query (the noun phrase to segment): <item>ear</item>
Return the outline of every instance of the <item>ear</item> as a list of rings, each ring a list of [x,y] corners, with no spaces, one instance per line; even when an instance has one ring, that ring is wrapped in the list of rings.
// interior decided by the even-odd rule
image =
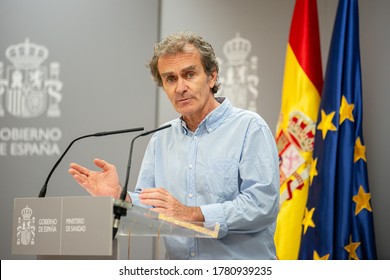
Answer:
[[[209,84],[210,88],[213,88],[217,81],[218,74],[216,70],[212,72],[209,77]]]

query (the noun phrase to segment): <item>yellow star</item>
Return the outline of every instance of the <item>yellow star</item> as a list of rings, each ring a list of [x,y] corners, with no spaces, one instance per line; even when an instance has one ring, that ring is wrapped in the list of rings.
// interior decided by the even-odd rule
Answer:
[[[342,100],[339,113],[340,115],[339,125],[340,124],[342,124],[344,120],[348,119],[353,122],[354,122],[354,118],[352,113],[354,108],[354,104],[348,104],[347,100],[346,100],[345,96],[342,96]]]
[[[355,143],[354,152],[354,162],[356,162],[360,159],[364,160],[366,163],[366,157],[365,153],[366,151],[366,147],[361,143],[360,138],[359,136]]]
[[[350,239],[349,244],[344,247],[344,248],[349,254],[349,259],[352,259],[359,260],[359,259],[356,253],[357,248],[360,246],[361,242],[352,242],[352,236],[350,236]]]
[[[307,208],[305,210],[305,215],[302,222],[302,225],[304,225],[304,234],[305,234],[309,226],[314,228],[315,226],[315,225],[312,219],[313,214],[315,210],[315,208],[312,208],[309,212]]]
[[[319,255],[317,251],[315,249],[313,255],[313,260],[328,260],[330,256],[330,254],[327,254],[321,257]]]
[[[321,121],[318,125],[318,130],[322,130],[322,137],[324,140],[328,131],[329,130],[334,131],[338,130],[337,129],[332,122],[333,116],[334,118],[335,113],[334,111],[330,113],[327,115],[324,110],[321,110]]]
[[[312,183],[314,177],[318,175],[318,172],[316,168],[318,158],[315,158],[317,159],[312,160],[310,168],[310,187]]]
[[[361,185],[360,184],[359,190],[357,195],[353,196],[353,201],[356,202],[355,216],[364,208],[371,212],[372,212],[372,209],[369,201],[371,197],[370,193],[366,193]]]

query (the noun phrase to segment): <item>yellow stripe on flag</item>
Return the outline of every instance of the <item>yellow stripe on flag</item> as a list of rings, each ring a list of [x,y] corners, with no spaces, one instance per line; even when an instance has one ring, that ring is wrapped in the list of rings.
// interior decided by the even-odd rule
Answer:
[[[281,176],[281,190],[280,188],[281,200],[280,211],[278,217],[275,238],[278,259],[297,259],[298,257],[302,227],[302,222],[308,194],[308,185],[315,129],[315,124],[317,117],[320,100],[320,94],[300,65],[289,44],[287,47],[281,109],[280,117],[277,130],[277,139],[280,157],[282,158],[281,165],[281,171],[285,170],[283,179]]]
[[[317,117],[320,100],[320,94],[299,64],[289,44],[287,45],[286,57],[283,89],[282,93],[281,114],[288,114],[294,111],[302,111],[312,120],[316,121]],[[278,132],[281,128],[286,129],[288,126],[288,115],[283,120],[279,120]]]

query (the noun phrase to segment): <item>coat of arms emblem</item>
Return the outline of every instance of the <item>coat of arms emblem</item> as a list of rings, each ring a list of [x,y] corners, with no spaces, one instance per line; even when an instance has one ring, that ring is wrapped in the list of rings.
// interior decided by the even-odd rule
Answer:
[[[35,241],[34,242],[35,234],[35,217],[32,217],[32,209],[28,207],[28,205],[26,205],[26,207],[21,210],[21,217],[18,218],[17,235],[17,245],[21,245],[19,244],[26,245],[34,245]]]
[[[250,41],[241,37],[238,33],[236,37],[228,41],[224,44],[223,51],[224,54],[227,59],[227,63],[220,59],[221,69],[221,76],[220,78],[222,86],[221,90],[219,94],[227,97],[231,102],[235,106],[243,109],[247,109],[253,111],[257,111],[257,106],[256,104],[258,96],[258,92],[257,87],[259,83],[259,78],[257,75],[258,59],[256,56],[248,57],[251,51],[252,45]]]
[[[49,53],[47,47],[31,43],[27,37],[24,42],[19,44],[9,46],[6,50],[5,55],[13,65],[6,68],[6,78],[3,80],[4,72],[4,67],[2,62],[0,62],[0,117],[5,116],[5,109],[12,115],[21,118],[31,118],[39,116],[46,112],[48,117],[60,117],[60,109],[58,105],[62,98],[60,91],[62,88],[62,82],[58,80],[60,67],[59,63],[55,62],[51,63],[49,67],[41,64],[47,59]]]

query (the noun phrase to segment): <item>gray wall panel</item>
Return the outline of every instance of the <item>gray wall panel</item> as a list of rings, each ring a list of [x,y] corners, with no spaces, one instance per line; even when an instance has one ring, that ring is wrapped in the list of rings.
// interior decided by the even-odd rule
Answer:
[[[156,88],[145,65],[152,53],[152,47],[158,36],[158,1],[126,0],[67,0],[62,1],[40,0],[0,0],[0,60],[3,64],[3,74],[0,79],[11,80],[6,71],[14,66],[4,53],[9,46],[24,42],[25,38],[48,49],[49,55],[41,65],[49,68],[50,62],[58,62],[60,66],[58,79],[64,85],[59,92],[62,99],[58,104],[61,113],[60,117],[48,117],[45,112],[41,115],[31,118],[21,118],[13,114],[5,106],[6,92],[1,96],[5,113],[0,119],[0,128],[3,132],[1,141],[5,151],[0,157],[1,199],[0,206],[1,228],[0,259],[17,258],[21,256],[11,256],[11,218],[14,197],[37,196],[46,177],[59,155],[16,155],[10,151],[11,142],[30,143],[34,141],[7,140],[9,137],[5,129],[18,128],[58,128],[62,135],[58,141],[51,141],[63,152],[72,139],[82,135],[102,131],[144,126],[147,130],[155,127]],[[96,156],[116,164],[123,184],[124,182],[130,142],[136,134],[131,134],[85,139],[75,144],[59,166],[50,181],[47,196],[88,195],[85,191],[75,183],[67,171],[70,162],[77,162],[94,169],[92,161]],[[130,190],[134,186],[145,147],[148,139],[138,139],[134,151],[130,185]],[[134,244],[132,257],[143,259],[152,257],[152,243]]]

